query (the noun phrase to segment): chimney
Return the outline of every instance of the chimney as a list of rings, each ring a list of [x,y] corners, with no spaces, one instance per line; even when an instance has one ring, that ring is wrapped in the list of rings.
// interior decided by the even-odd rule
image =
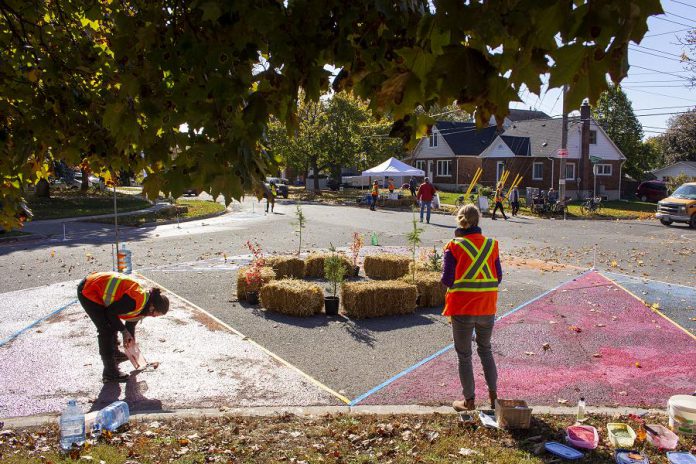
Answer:
[[[590,110],[590,106],[587,99],[585,99],[582,104],[580,109],[581,123],[581,155],[579,163],[579,176],[581,179],[581,185],[579,186],[579,190],[588,190],[592,180],[591,173],[592,168],[589,160],[590,140],[590,123],[591,117]]]

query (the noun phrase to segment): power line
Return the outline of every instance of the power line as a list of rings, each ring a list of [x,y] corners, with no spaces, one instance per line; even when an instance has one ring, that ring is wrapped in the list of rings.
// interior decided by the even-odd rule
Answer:
[[[678,18],[693,22],[694,20],[690,18],[678,15],[668,11],[664,10],[664,13],[668,15],[674,16]]]
[[[668,109],[681,108],[695,106],[693,105],[679,105],[681,106],[676,106],[658,107],[650,108],[638,109],[634,109],[634,111],[649,111],[663,109]]]
[[[631,81],[628,85],[638,84],[649,83],[668,83],[679,82],[683,82],[683,79],[679,80],[677,79],[673,79],[675,80],[655,80],[635,81]],[[623,82],[626,82],[631,77],[627,77]],[[620,85],[623,86],[623,83]]]
[[[685,24],[674,21],[664,18],[657,16],[653,16],[654,19],[660,20],[671,23],[679,25],[685,27],[689,28],[693,28],[695,26],[691,25]]]
[[[648,50],[663,54],[677,57],[681,58],[681,55],[671,53],[661,50],[643,46],[635,44],[630,46],[634,47],[638,47],[639,48]]]
[[[690,4],[677,0],[670,0],[675,3],[676,3],[696,9],[696,6]]]
[[[675,71],[673,72],[661,71],[637,65],[630,65],[630,68],[636,68],[645,70],[652,71],[659,73],[673,76],[678,77],[682,79],[691,80],[690,78],[682,76],[674,73],[679,72],[688,72],[686,71]]]
[[[675,34],[681,32],[689,31],[693,29],[694,28],[688,27],[690,28],[686,28],[667,32],[652,34],[645,35],[643,38],[648,38],[661,36],[671,34]]]
[[[630,84],[623,86],[622,84],[622,88],[628,89],[643,88],[688,88],[688,86],[686,83],[679,85],[657,85],[653,84],[647,85],[634,85]]]
[[[631,50],[635,52],[638,52],[657,57],[664,59],[673,61],[682,62],[682,60],[674,58],[649,52],[634,48],[631,46],[629,46],[629,50]]]

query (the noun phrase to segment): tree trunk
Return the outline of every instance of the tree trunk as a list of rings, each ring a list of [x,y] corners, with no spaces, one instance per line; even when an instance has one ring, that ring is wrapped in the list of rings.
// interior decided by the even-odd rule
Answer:
[[[315,193],[319,193],[320,192],[319,183],[319,173],[318,162],[317,158],[312,160],[313,180],[313,189]]]
[[[82,178],[80,189],[81,192],[85,193],[88,191],[89,185],[89,178],[88,173],[86,169],[82,168],[81,170]]]
[[[50,185],[46,179],[40,179],[35,188],[35,196],[42,198],[50,198]]]

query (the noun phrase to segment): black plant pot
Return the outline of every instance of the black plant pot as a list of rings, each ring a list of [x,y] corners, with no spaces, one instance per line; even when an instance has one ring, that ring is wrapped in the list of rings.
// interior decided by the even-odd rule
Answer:
[[[354,266],[353,269],[353,275],[354,277],[358,277],[359,275],[360,267],[358,266]]]
[[[246,293],[247,297],[247,303],[254,305],[258,304],[259,300],[259,292],[257,291],[249,291]]]
[[[327,316],[330,315],[334,316],[338,315],[339,309],[339,297],[330,296],[325,298],[325,312]]]

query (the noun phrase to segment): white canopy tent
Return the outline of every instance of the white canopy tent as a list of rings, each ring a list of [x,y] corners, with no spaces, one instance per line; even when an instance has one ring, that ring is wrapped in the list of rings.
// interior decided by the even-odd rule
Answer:
[[[392,177],[425,176],[424,170],[417,169],[391,156],[391,158],[380,164],[368,170],[362,171],[362,177],[381,177],[379,176]]]

